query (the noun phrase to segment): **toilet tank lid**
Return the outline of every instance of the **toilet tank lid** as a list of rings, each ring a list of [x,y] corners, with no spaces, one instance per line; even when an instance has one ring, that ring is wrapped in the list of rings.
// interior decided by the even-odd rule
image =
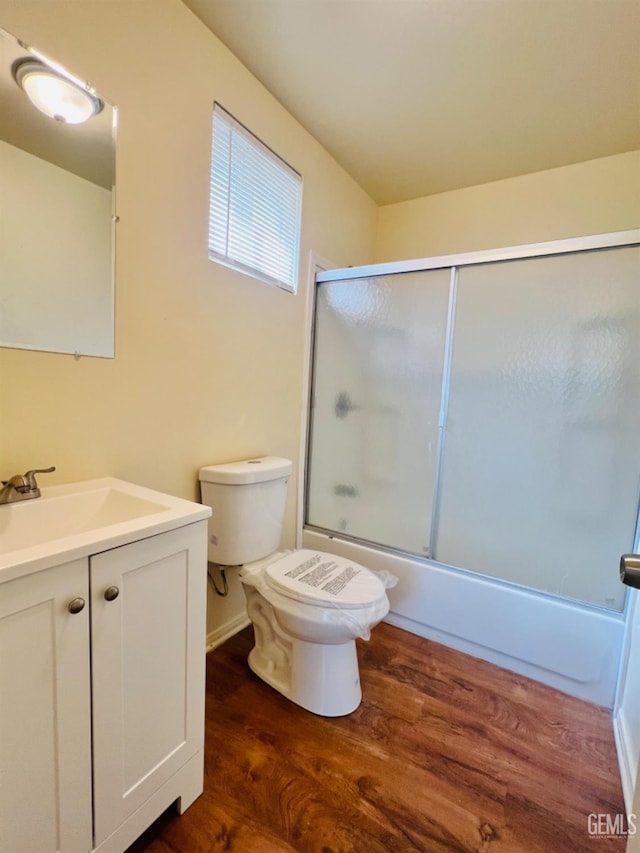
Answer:
[[[203,467],[199,471],[199,481],[217,484],[242,485],[275,480],[289,476],[292,472],[293,466],[290,460],[278,457],[269,456]]]

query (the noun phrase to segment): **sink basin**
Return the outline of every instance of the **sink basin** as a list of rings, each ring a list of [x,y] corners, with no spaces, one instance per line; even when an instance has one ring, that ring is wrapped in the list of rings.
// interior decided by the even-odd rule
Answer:
[[[4,578],[42,569],[65,560],[75,559],[208,517],[210,508],[113,478],[42,488],[42,497],[0,506],[0,569]]]
[[[93,491],[49,497],[45,494],[41,499],[4,505],[0,517],[0,552],[11,551],[130,520],[163,511],[167,508],[160,504],[136,497],[116,488],[106,487]]]

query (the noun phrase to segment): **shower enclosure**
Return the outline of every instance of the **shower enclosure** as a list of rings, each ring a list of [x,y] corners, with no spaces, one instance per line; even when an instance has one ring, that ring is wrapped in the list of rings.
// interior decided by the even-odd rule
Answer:
[[[627,232],[506,250],[325,272],[317,278],[307,469],[306,530],[409,558],[416,572],[428,567],[472,574],[494,582],[618,614],[624,608],[624,590],[615,571],[621,554],[635,547],[640,491],[640,233]]]

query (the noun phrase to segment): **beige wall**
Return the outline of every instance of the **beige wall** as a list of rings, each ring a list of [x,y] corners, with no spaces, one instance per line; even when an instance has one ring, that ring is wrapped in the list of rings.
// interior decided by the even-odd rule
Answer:
[[[57,465],[57,471],[40,482],[52,483],[112,475],[187,498],[198,497],[197,472],[201,465],[269,453],[298,460],[308,255],[311,249],[341,266],[373,261],[376,205],[179,0],[0,0],[0,25],[88,80],[120,110],[117,152],[116,357],[112,361],[0,348],[0,473],[5,476],[34,467]],[[296,296],[221,267],[207,259],[207,230],[212,103],[215,98],[297,169],[304,177],[299,292]],[[245,601],[235,577],[227,600],[209,594],[208,631],[219,632],[242,616]],[[294,545],[296,480],[291,478],[285,528],[285,544]]]
[[[119,109],[117,161],[117,206],[120,219],[117,236],[116,357],[114,361],[0,349],[0,470],[5,476],[32,466],[57,465],[57,472],[44,480],[53,483],[111,474],[191,499],[197,495],[196,470],[203,464],[268,453],[298,459],[306,274],[310,249],[342,265],[372,262],[376,211],[374,203],[179,0],[0,0],[0,25],[88,80]],[[209,262],[206,247],[212,102],[215,98],[304,175],[300,291],[296,297]],[[286,537],[292,542],[295,488],[291,489]]]
[[[640,151],[632,152],[385,206],[379,209],[376,248],[376,262],[381,262],[494,248],[622,230],[640,227]]]
[[[117,204],[120,221],[117,238],[116,359],[108,360],[0,348],[0,476],[54,463],[58,470],[43,481],[51,484],[111,474],[188,498],[197,497],[197,469],[203,464],[266,453],[298,458],[308,252],[312,250],[342,266],[373,262],[377,212],[374,203],[179,0],[0,0],[0,25],[90,80],[120,111],[117,165]],[[378,260],[452,252],[638,226],[638,154],[611,158],[383,208],[378,218]],[[296,297],[209,262],[206,250],[211,108],[215,98],[304,175],[301,290]],[[210,613],[210,630],[243,609],[236,587],[231,600]],[[293,544],[295,489],[293,479],[287,510],[285,544]]]

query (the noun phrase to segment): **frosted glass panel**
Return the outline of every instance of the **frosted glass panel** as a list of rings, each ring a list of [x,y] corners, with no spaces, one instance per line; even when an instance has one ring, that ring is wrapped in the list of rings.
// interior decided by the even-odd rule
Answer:
[[[448,309],[449,269],[374,278],[324,283],[317,288],[316,334],[307,523],[420,555],[429,554],[432,505],[436,464],[442,369]]]
[[[455,330],[436,557],[439,561],[477,571],[520,584],[614,609],[622,609],[624,589],[616,576],[620,553],[632,550],[640,476],[640,249],[623,248],[462,268],[459,272]]]

